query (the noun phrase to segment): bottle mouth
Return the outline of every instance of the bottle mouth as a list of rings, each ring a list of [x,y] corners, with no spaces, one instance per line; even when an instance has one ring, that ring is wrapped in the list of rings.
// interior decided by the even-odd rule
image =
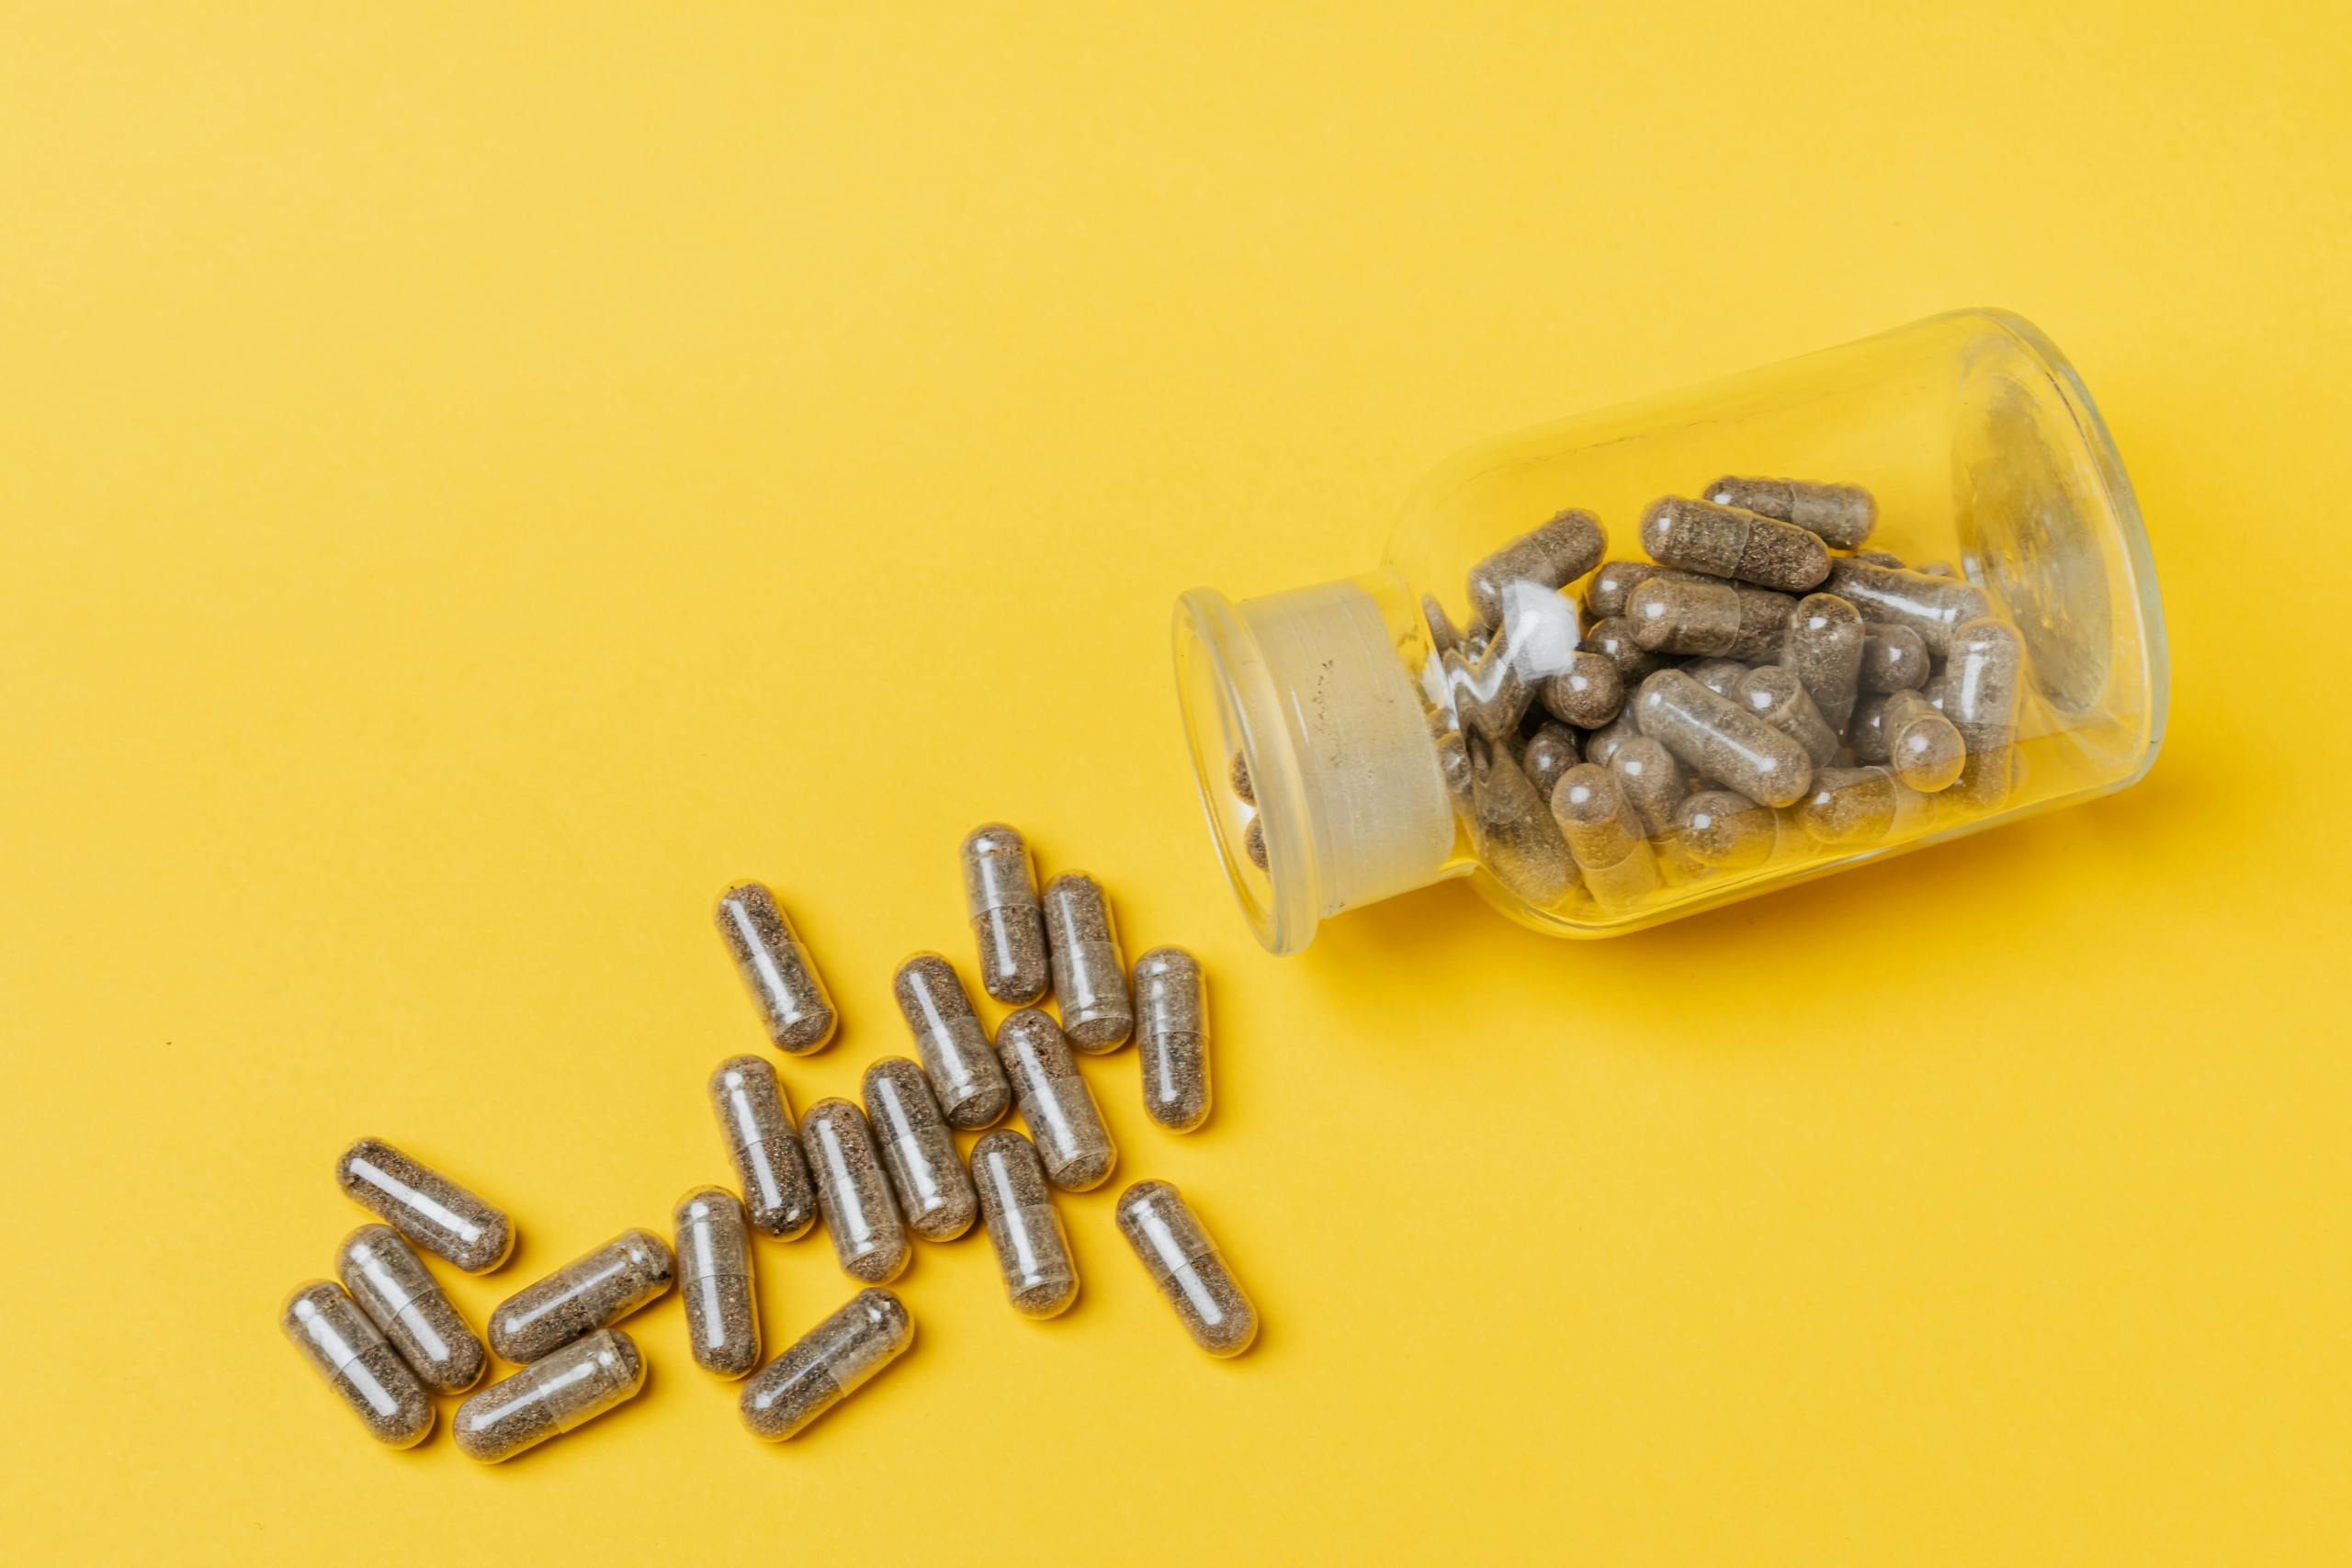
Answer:
[[[1193,588],[1178,600],[1173,618],[1173,651],[1181,707],[1200,803],[1228,883],[1257,938],[1272,953],[1289,954],[1306,947],[1317,925],[1306,855],[1302,784],[1288,740],[1274,719],[1279,696],[1262,650],[1230,599],[1215,589]],[[1264,858],[1262,866],[1251,853],[1253,837]],[[1251,798],[1244,800],[1237,777],[1237,767]]]

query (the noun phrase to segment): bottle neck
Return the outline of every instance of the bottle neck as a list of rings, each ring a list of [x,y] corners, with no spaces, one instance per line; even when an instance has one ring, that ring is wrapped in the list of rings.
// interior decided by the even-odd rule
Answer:
[[[1304,949],[1321,919],[1430,884],[1443,875],[1456,838],[1454,819],[1425,709],[1410,672],[1427,655],[1427,636],[1404,580],[1385,570],[1236,603],[1210,589],[1196,589],[1179,601],[1175,657],[1192,755],[1206,813],[1235,892],[1264,944],[1279,954]]]

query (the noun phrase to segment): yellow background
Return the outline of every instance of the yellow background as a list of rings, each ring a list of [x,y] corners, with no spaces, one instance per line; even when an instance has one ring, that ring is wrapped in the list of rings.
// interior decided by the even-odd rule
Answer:
[[[0,1504],[16,1561],[1527,1561],[1717,1563],[2330,1562],[2352,1551],[2346,951],[2345,432],[2352,423],[2352,44],[2342,6],[7,6],[0,41],[0,1173],[9,1220]],[[1338,922],[1300,959],[1262,956],[1230,907],[1195,815],[1164,652],[1171,597],[1198,581],[1253,593],[1366,566],[1419,473],[1468,441],[1979,302],[2023,310],[2070,351],[2112,422],[2154,532],[2178,671],[2170,746],[2129,795],[1612,943],[1547,943],[1449,886]],[[1214,976],[1218,1114],[1189,1140],[1145,1122],[1131,1055],[1085,1063],[1125,1151],[1118,1182],[1065,1203],[1086,1289],[1065,1320],[1016,1320],[980,1239],[923,1249],[905,1281],[916,1350],[799,1443],[763,1448],[686,1356],[674,1298],[632,1320],[655,1370],[639,1403],[508,1468],[375,1450],[278,1338],[274,1310],[357,1220],[328,1167],[356,1133],[390,1136],[511,1206],[526,1240],[505,1271],[451,1286],[469,1314],[725,1169],[699,1084],[758,1035],[706,913],[729,878],[771,878],[798,914],[848,1021],[831,1050],[785,1073],[803,1105],[907,1044],[887,984],[906,951],[937,945],[970,970],[953,848],[972,821],[1001,814],[1112,886],[1128,946],[1193,943]],[[1146,1173],[1186,1187],[1261,1302],[1262,1344],[1231,1365],[1194,1355],[1114,1235],[1111,1194]],[[758,1253],[772,1347],[850,1293],[817,1237]]]

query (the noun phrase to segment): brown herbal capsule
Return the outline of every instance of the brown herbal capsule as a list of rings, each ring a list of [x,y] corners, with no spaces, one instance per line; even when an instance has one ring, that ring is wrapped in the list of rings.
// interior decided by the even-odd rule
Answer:
[[[968,915],[975,935],[984,990],[993,998],[1012,1005],[1024,1005],[1043,995],[1050,975],[1043,915],[1029,848],[1018,829],[1000,822],[980,825],[966,836],[959,850]]]
[[[1424,593],[1420,602],[1425,623],[1430,635],[1432,651],[1440,655],[1454,650],[1462,643],[1462,636],[1434,594]]]
[[[1726,580],[1702,573],[1679,570],[1646,560],[1609,560],[1601,563],[1585,592],[1585,607],[1589,617],[1595,620],[1625,615],[1627,602],[1633,591],[1645,581],[1657,578],[1690,581],[1721,581]]]
[[[1867,625],[1859,683],[1861,692],[1883,694],[1895,691],[1916,689],[1924,684],[1930,672],[1931,658],[1920,635],[1908,627],[1881,623]]]
[[[1966,746],[1958,729],[1914,691],[1890,693],[1883,708],[1881,725],[1888,766],[1901,784],[1927,795],[1943,791],[1959,778],[1966,762]]]
[[[607,1328],[572,1343],[469,1396],[456,1411],[451,1424],[458,1447],[467,1457],[486,1463],[499,1462],[560,1434],[568,1433],[636,1395],[644,1385],[645,1363],[632,1337],[623,1330]]]
[[[708,1081],[708,1096],[744,1198],[751,1224],[777,1239],[795,1239],[808,1231],[816,1217],[815,1195],[789,1102],[772,1066],[763,1058],[746,1055],[722,1061]]]
[[[680,1287],[692,1353],[698,1366],[729,1381],[745,1376],[757,1365],[761,1343],[752,1252],[743,1205],[733,1194],[715,1186],[691,1190],[674,1205],[673,1220]]]
[[[1848,557],[1834,563],[1826,590],[1852,603],[1867,621],[1883,622],[1906,627],[1919,635],[1930,653],[1942,657],[1949,652],[1953,632],[1964,623],[1985,616],[1990,609],[1984,594],[1972,584],[1917,572],[1880,567]]]
[[[1471,752],[1475,808],[1474,831],[1482,862],[1500,882],[1532,904],[1544,908],[1565,898],[1576,878],[1567,850],[1550,810],[1522,770],[1505,751],[1473,746]]]
[[[1793,671],[1777,665],[1752,668],[1735,686],[1732,702],[1797,741],[1816,768],[1828,764],[1836,756],[1840,742],[1838,734],[1822,716]]]
[[[1725,476],[1715,480],[1700,493],[1714,505],[1744,509],[1806,530],[1834,547],[1851,550],[1859,547],[1870,536],[1878,516],[1873,497],[1860,486],[1816,483],[1787,479]]]
[[[1586,886],[1603,907],[1615,908],[1636,903],[1660,886],[1659,872],[1640,816],[1610,770],[1588,762],[1566,772],[1553,795],[1552,811]]]
[[[389,1225],[377,1223],[360,1226],[345,1238],[336,1257],[336,1274],[350,1296],[429,1390],[435,1394],[459,1394],[478,1383],[489,1365],[484,1346],[413,1251]]]
[[[820,1049],[833,1034],[838,1018],[827,988],[812,959],[772,891],[758,882],[747,881],[731,886],[718,901],[715,921],[775,1047],[786,1054],[801,1055]]]
[[[1595,622],[1585,630],[1581,644],[1585,650],[1599,653],[1617,666],[1623,689],[1631,689],[1665,663],[1659,656],[1641,647],[1634,636],[1630,622],[1620,615]]]
[[[1939,560],[1921,564],[1913,569],[1923,575],[1958,581],[1962,576],[1956,565],[1949,561]]]
[[[947,1122],[970,1131],[992,1125],[1009,1110],[1011,1095],[1002,1069],[956,972],[940,953],[919,952],[903,962],[894,976],[894,994],[900,1012],[914,1038],[922,1066]]]
[[[489,1335],[492,1348],[503,1359],[520,1363],[535,1362],[560,1347],[615,1323],[667,1292],[675,1276],[675,1261],[668,1243],[647,1230],[632,1228],[507,1298],[492,1312]]]
[[[333,1280],[309,1280],[290,1293],[281,1312],[281,1331],[379,1442],[400,1450],[413,1446],[429,1434],[435,1416],[432,1399],[412,1371],[355,1302]]]
[[[1716,695],[1680,671],[1657,671],[1644,683],[1632,706],[1643,733],[1660,740],[1699,776],[1770,807],[1790,805],[1804,794],[1813,773],[1810,759],[1800,743],[1728,700]]]
[[[350,1146],[337,1161],[337,1181],[346,1195],[384,1220],[407,1239],[470,1275],[491,1271],[507,1260],[514,1242],[514,1229],[507,1215],[469,1190],[379,1139],[362,1138]]]
[[[1473,568],[1467,580],[1468,595],[1474,613],[1488,626],[1502,626],[1513,602],[1522,598],[1552,594],[1594,568],[1605,549],[1606,537],[1598,521],[1589,511],[1570,510],[1560,513],[1541,527],[1509,543]]]
[[[1181,947],[1164,946],[1148,951],[1136,962],[1134,980],[1145,1109],[1154,1122],[1173,1133],[1190,1132],[1204,1122],[1211,1106],[1208,1020],[1203,975],[1197,958]]]
[[[1717,695],[1729,698],[1740,679],[1747,673],[1747,665],[1735,659],[1718,658],[1693,660],[1682,666],[1684,672]]]
[[[1815,593],[1798,602],[1788,616],[1778,661],[1794,674],[1832,731],[1843,731],[1859,691],[1868,632],[1855,606],[1831,593]]]
[[[1545,723],[1530,740],[1521,760],[1521,769],[1541,801],[1547,803],[1560,775],[1581,761],[1576,731],[1564,724]]]
[[[1078,1293],[1079,1281],[1067,1238],[1036,1152],[1026,1139],[1008,1129],[999,1129],[979,1138],[971,1154],[971,1180],[977,1189],[982,1218],[1012,1305],[1023,1315],[1041,1320],[1066,1311]]]
[[[1254,1305],[1217,1248],[1174,1185],[1149,1179],[1130,1186],[1120,1197],[1116,1214],[1121,1232],[1199,1348],[1220,1359],[1246,1351],[1255,1337],[1259,1322]]]
[[[1845,739],[1858,762],[1870,765],[1882,765],[1889,761],[1890,754],[1883,725],[1883,714],[1892,694],[1866,693],[1859,697],[1846,730]]]
[[[1053,878],[1044,892],[1054,990],[1064,1032],[1074,1047],[1091,1053],[1114,1050],[1130,1036],[1134,1020],[1125,971],[1110,909],[1099,882],[1083,873],[1066,873]]]
[[[1255,805],[1255,797],[1245,753],[1238,748],[1232,754],[1228,768],[1228,782],[1232,792],[1244,805]]]
[[[1894,570],[1906,570],[1905,564],[1898,555],[1881,549],[1857,551],[1852,558],[1864,563]]]
[[[1583,745],[1584,761],[1606,768],[1619,746],[1642,734],[1633,703],[1629,701],[1608,724],[1584,737]]]
[[[2025,653],[2018,631],[2002,622],[1984,617],[1959,626],[1952,637],[1947,666],[1940,678],[1941,701],[1936,705],[1957,729],[1966,747],[1967,758],[1962,774],[1947,795],[1972,806],[1990,806],[2003,800],[2010,790],[2018,700]]]
[[[820,1100],[802,1114],[800,1132],[805,1152],[817,1180],[819,1203],[842,1269],[872,1285],[889,1282],[902,1271],[910,1251],[905,1231],[888,1188],[864,1113],[856,1104],[836,1097]]]
[[[1618,747],[1608,766],[1642,822],[1648,838],[1668,837],[1679,805],[1690,793],[1681,763],[1658,741],[1643,736]]]
[[[1904,786],[1887,768],[1873,765],[1847,769],[1820,769],[1805,798],[1797,804],[1793,815],[1799,826],[1813,839],[1828,845],[1860,845],[1877,843],[1916,819],[1922,797]]]
[[[938,1242],[955,1239],[968,1230],[977,1213],[977,1202],[944,1117],[922,1070],[907,1057],[888,1057],[870,1065],[863,1079],[863,1096],[878,1153],[908,1229],[922,1239]]]
[[[1605,654],[1579,649],[1569,656],[1568,666],[1546,678],[1542,688],[1543,706],[1555,717],[1581,728],[1596,728],[1608,722],[1622,708],[1624,694],[1623,679],[1616,663]]]
[[[1746,511],[1683,498],[1670,497],[1655,502],[1643,515],[1642,539],[1650,555],[1664,565],[1727,577],[1789,592],[1802,592],[1819,585],[1830,571],[1829,558],[1821,539],[1803,529]]]
[[[1718,581],[1679,581],[1654,578],[1634,591],[1626,615],[1636,642],[1658,654],[1724,656],[1742,662],[1768,656],[1780,645],[1794,602],[1785,593]]]
[[[1252,818],[1244,833],[1244,848],[1247,858],[1261,872],[1270,870],[1269,857],[1261,818]],[[1457,734],[1454,739],[1460,740]]]
[[[1728,790],[1708,790],[1689,795],[1675,809],[1676,841],[1681,853],[1694,863],[1731,870],[1751,869],[1770,857],[1777,841],[1777,821],[1774,812]]]
[[[1035,1009],[1022,1009],[1008,1016],[1000,1026],[997,1042],[1022,1115],[1054,1185],[1067,1190],[1086,1190],[1102,1183],[1115,1166],[1116,1151],[1092,1094],[1079,1073],[1063,1033],[1053,1018]]]
[[[739,1403],[742,1422],[754,1437],[770,1442],[789,1439],[844,1399],[905,1351],[912,1337],[911,1319],[900,1300],[886,1289],[866,1289],[804,1336],[745,1384]]]

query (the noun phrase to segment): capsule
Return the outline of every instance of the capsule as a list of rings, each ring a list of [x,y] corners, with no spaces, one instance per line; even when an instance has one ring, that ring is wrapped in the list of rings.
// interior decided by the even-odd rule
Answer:
[[[692,1353],[698,1366],[727,1380],[744,1377],[757,1365],[761,1343],[752,1257],[743,1205],[731,1192],[711,1185],[688,1191],[673,1208],[673,1220],[680,1287]]]
[[[1989,603],[1982,591],[1969,583],[1914,571],[1881,567],[1846,557],[1834,563],[1826,590],[1852,603],[1867,620],[1902,626],[1918,634],[1929,652],[1940,658],[1949,653],[1956,628],[1989,614]]]
[[[1882,765],[1890,761],[1890,753],[1883,721],[1892,694],[1866,693],[1859,697],[1846,730],[1845,739],[1856,761],[1865,765]]]
[[[1692,660],[1681,667],[1690,677],[1718,695],[1729,698],[1740,679],[1747,673],[1748,666],[1736,660],[1726,658]]]
[[[1826,545],[1851,551],[1870,537],[1878,515],[1871,492],[1857,485],[1815,483],[1781,479],[1725,476],[1716,479],[1700,493],[1714,505],[1742,509],[1799,527],[1820,537]]]
[[[1434,594],[1423,593],[1420,603],[1425,625],[1429,633],[1432,651],[1440,655],[1454,650],[1461,645],[1464,637]],[[1253,797],[1245,797],[1245,803],[1253,803]],[[1237,750],[1236,761],[1240,761],[1240,755]]]
[[[1814,593],[1798,602],[1789,616],[1779,652],[1779,663],[1795,674],[1820,714],[1833,730],[1842,732],[1858,694],[1868,637],[1868,629],[1853,605],[1831,593]]]
[[[720,1063],[708,1082],[709,1098],[744,1199],[750,1224],[776,1239],[794,1239],[807,1233],[816,1218],[815,1194],[789,1103],[773,1066],[762,1057],[742,1055]]]
[[[1599,766],[1607,766],[1618,747],[1626,741],[1640,737],[1643,732],[1639,725],[1634,704],[1629,701],[1609,724],[1585,736],[1583,743],[1584,761]]]
[[[1499,636],[1474,655],[1465,650],[1444,655],[1440,662],[1446,687],[1446,700],[1464,728],[1496,743],[1515,731],[1534,700],[1537,687],[1529,682],[1507,641]]]
[[[1633,688],[1665,663],[1660,656],[1643,648],[1634,636],[1631,623],[1623,616],[1611,616],[1593,623],[1583,632],[1582,649],[1601,654],[1618,668],[1622,691]]]
[[[1206,1121],[1211,1103],[1208,1021],[1204,977],[1197,958],[1181,947],[1164,946],[1149,950],[1136,962],[1133,985],[1137,1005],[1137,1035],[1146,1112],[1156,1123],[1174,1133],[1190,1132]]]
[[[1030,851],[1023,836],[1010,825],[994,821],[974,829],[962,841],[961,859],[968,914],[976,938],[983,988],[993,999],[1012,1005],[1026,1005],[1042,996],[1050,977],[1044,920]],[[1250,785],[1245,763],[1236,752],[1234,779],[1237,794]]]
[[[838,1017],[825,985],[808,952],[770,889],[759,882],[747,881],[731,886],[718,900],[714,919],[775,1047],[786,1054],[803,1055],[822,1047],[834,1032]]]
[[[1891,552],[1880,549],[1856,551],[1852,558],[1864,563],[1896,570],[1906,570],[1905,564],[1902,558]]]
[[[802,1115],[800,1132],[805,1152],[817,1183],[819,1204],[842,1269],[866,1283],[888,1283],[903,1270],[910,1250],[905,1229],[887,1185],[865,1117],[856,1103],[830,1097],[811,1105]]]
[[[1962,575],[1958,567],[1951,561],[1939,560],[1922,563],[1912,569],[1923,575],[1955,580],[1961,579]]]
[[[1767,807],[1791,805],[1803,795],[1813,773],[1809,757],[1798,742],[1728,700],[1716,695],[1679,671],[1661,671],[1645,681],[1633,705],[1642,733],[1660,740],[1698,775]]]
[[[1532,532],[1515,538],[1471,569],[1467,581],[1468,599],[1476,616],[1490,626],[1503,626],[1512,600],[1536,595],[1550,595],[1595,568],[1606,547],[1605,533],[1592,513],[1567,509]]]
[[[1671,834],[1677,809],[1690,792],[1681,763],[1658,741],[1643,736],[1618,747],[1608,765],[1626,798],[1633,806],[1649,838],[1660,838]]]
[[[1850,769],[1828,768],[1818,771],[1805,797],[1797,804],[1793,814],[1798,825],[1815,840],[1829,845],[1866,845],[1879,842],[1917,822],[1923,796],[1903,785],[1888,768],[1868,765]]]
[[[1559,776],[1581,761],[1577,731],[1566,725],[1548,721],[1530,739],[1521,759],[1521,767],[1540,801],[1547,803]]]
[[[435,1416],[431,1397],[410,1368],[343,1288],[333,1281],[321,1280],[305,1282],[289,1295],[281,1312],[281,1330],[379,1441],[398,1450],[413,1446],[430,1432]]]
[[[436,1394],[460,1394],[479,1382],[488,1365],[488,1354],[482,1343],[411,1247],[388,1224],[371,1224],[360,1226],[345,1238],[336,1256],[336,1273],[345,1289],[428,1390]]]
[[[1611,559],[1601,562],[1585,589],[1584,604],[1588,616],[1594,620],[1625,615],[1627,602],[1634,590],[1647,581],[1661,578],[1672,581],[1725,581],[1709,574],[1681,570],[1647,560]]]
[[[1858,682],[1861,693],[1881,694],[1922,687],[1931,672],[1931,658],[1920,635],[1908,627],[1882,623],[1866,623],[1866,633]]]
[[[1734,704],[1799,742],[1816,769],[1835,760],[1840,742],[1838,735],[1823,717],[1794,672],[1782,667],[1768,665],[1751,669],[1736,685],[1731,698]]]
[[[1775,813],[1732,791],[1714,789],[1690,794],[1675,809],[1675,843],[1681,855],[1697,864],[1729,870],[1747,870],[1768,860],[1776,844],[1778,833]]]
[[[1961,776],[1966,761],[1966,746],[1957,728],[1915,692],[1904,691],[1889,694],[1883,711],[1882,724],[1888,765],[1901,784],[1928,795],[1944,790]]]
[[[889,1291],[869,1287],[780,1354],[744,1385],[739,1406],[743,1423],[753,1436],[766,1441],[783,1441],[797,1435],[898,1358],[912,1341],[912,1322],[903,1303]]]
[[[1634,591],[1625,615],[1636,643],[1655,653],[1729,658],[1745,661],[1768,656],[1781,642],[1794,602],[1788,595],[1722,581],[1681,581],[1653,578]]]
[[[1078,1071],[1068,1044],[1053,1018],[1035,1009],[1023,1009],[1008,1016],[1000,1026],[997,1042],[1023,1117],[1054,1185],[1065,1190],[1086,1190],[1102,1183],[1115,1167],[1116,1152],[1093,1096]]]
[[[1255,1337],[1259,1320],[1253,1303],[1177,1189],[1163,1180],[1145,1180],[1130,1186],[1120,1197],[1116,1213],[1119,1228],[1198,1348],[1215,1357],[1230,1357],[1245,1351]]]
[[[409,1241],[469,1274],[484,1273],[503,1265],[513,1250],[515,1231],[507,1215],[466,1189],[380,1140],[364,1137],[352,1145],[337,1161],[337,1180],[346,1195],[384,1220]]]
[[[1581,728],[1595,728],[1610,721],[1622,707],[1624,695],[1623,680],[1616,663],[1604,654],[1580,649],[1569,655],[1566,668],[1545,677],[1541,689],[1542,705],[1555,718]]]
[[[1529,902],[1541,907],[1556,903],[1567,895],[1577,874],[1546,801],[1507,751],[1474,744],[1470,751],[1473,770],[1474,832],[1482,862],[1498,879]]]
[[[878,1153],[907,1229],[922,1239],[942,1242],[956,1238],[971,1227],[978,1203],[953,1141],[948,1123],[922,1069],[906,1057],[888,1057],[870,1065],[863,1078],[863,1099]]]
[[[675,1259],[667,1242],[647,1230],[632,1228],[504,1300],[492,1313],[490,1324],[490,1346],[502,1359],[520,1363],[535,1362],[560,1347],[613,1324],[667,1292],[676,1274]]]
[[[1659,887],[1660,874],[1641,818],[1611,770],[1587,762],[1570,770],[1559,780],[1551,808],[1586,887],[1604,907],[1621,907],[1635,903]]]
[[[1663,565],[1727,577],[1787,592],[1804,592],[1820,584],[1830,572],[1829,558],[1821,539],[1803,529],[1740,509],[1670,496],[1654,502],[1644,513],[1640,532],[1646,551]]]
[[[1111,910],[1099,882],[1084,873],[1066,873],[1053,878],[1044,892],[1054,991],[1063,1031],[1072,1045],[1080,1050],[1098,1053],[1114,1049],[1129,1038],[1135,1017]]]
[[[501,1462],[548,1439],[573,1430],[636,1395],[643,1388],[646,1368],[635,1340],[623,1329],[606,1328],[570,1344],[469,1397],[456,1411],[452,1425],[457,1446],[469,1458],[484,1463]]]
[[[971,1179],[978,1190],[981,1214],[1012,1307],[1023,1315],[1039,1319],[1053,1317],[1068,1308],[1078,1293],[1079,1281],[1065,1232],[1036,1151],[1027,1139],[1008,1128],[984,1134],[971,1152]]]
[[[1941,714],[1952,723],[1965,744],[1967,758],[1960,777],[1947,794],[1971,806],[1994,805],[2007,795],[2010,785],[2018,692],[2025,653],[2018,632],[2003,622],[1984,617],[1960,626],[1953,635],[1942,682]]]
[[[1270,862],[1262,818],[1252,818],[1244,833],[1244,849],[1247,858],[1261,872],[1270,870]]]
[[[970,1130],[990,1126],[1002,1118],[1010,1104],[1010,1091],[1000,1064],[957,975],[942,955],[928,952],[916,953],[901,963],[894,976],[894,994],[944,1117],[952,1126]]]

